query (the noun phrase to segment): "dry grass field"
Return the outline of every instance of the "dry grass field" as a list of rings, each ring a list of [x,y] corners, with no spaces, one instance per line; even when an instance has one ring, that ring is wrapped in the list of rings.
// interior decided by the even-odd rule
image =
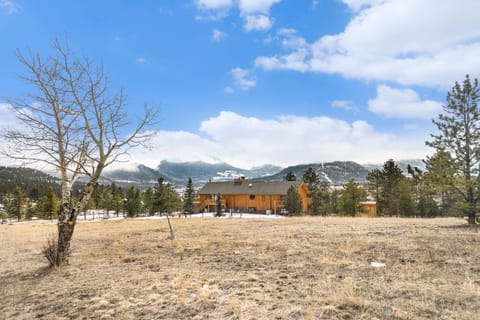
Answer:
[[[0,226],[0,319],[480,319],[480,233],[478,229],[466,227],[461,219],[406,219],[296,218],[274,219],[206,219],[172,219],[177,239],[170,241],[167,220],[137,220],[78,223],[72,243],[73,251],[70,266],[60,269],[49,269],[41,251],[49,235],[55,231],[55,225],[36,222]],[[386,267],[376,268],[371,266],[371,262],[383,262]]]

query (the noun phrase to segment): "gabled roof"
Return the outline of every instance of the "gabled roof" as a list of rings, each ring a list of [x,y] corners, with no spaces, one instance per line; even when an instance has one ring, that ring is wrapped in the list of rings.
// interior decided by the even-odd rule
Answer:
[[[286,195],[289,188],[293,185],[298,190],[303,182],[301,181],[282,181],[260,182],[251,182],[245,179],[226,182],[209,182],[199,190],[198,194],[215,194],[219,193],[225,195],[244,194],[248,195],[252,194],[261,195]]]

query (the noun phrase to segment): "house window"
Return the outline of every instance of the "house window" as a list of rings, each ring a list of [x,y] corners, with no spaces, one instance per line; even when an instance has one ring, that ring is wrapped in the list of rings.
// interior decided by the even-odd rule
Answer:
[[[251,200],[255,200],[255,195],[250,195],[249,198]]]
[[[265,202],[266,198],[265,195],[262,195],[262,202]]]

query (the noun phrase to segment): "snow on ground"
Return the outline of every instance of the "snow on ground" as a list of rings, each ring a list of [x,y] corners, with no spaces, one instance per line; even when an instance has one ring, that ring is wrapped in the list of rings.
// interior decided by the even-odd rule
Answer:
[[[109,215],[104,214],[104,210],[87,210],[86,214],[82,213],[77,217],[77,222],[85,223],[109,220],[122,220],[126,219],[121,213],[117,218],[116,214],[109,213]],[[221,219],[228,219],[232,218],[239,219],[276,219],[285,217],[281,215],[269,214],[236,213],[224,213],[224,216],[218,218]],[[31,220],[23,220],[19,222],[13,219],[5,222],[5,224],[32,223],[53,224],[57,224],[57,219],[49,220],[39,219],[35,218]],[[207,213],[202,213],[187,215],[187,218],[213,218],[216,212],[205,212]],[[151,216],[129,218],[127,219],[150,220],[166,219],[166,216],[155,215]],[[185,218],[184,214],[174,214],[172,218]]]
[[[240,213],[224,213],[224,216],[218,218],[221,219],[236,218],[260,218],[269,219],[284,218],[280,215],[268,214],[270,215],[262,214]],[[200,213],[189,215],[187,215],[187,218],[213,218],[215,214],[214,212],[208,212],[204,213]],[[155,216],[140,217],[132,218],[135,219],[142,219],[146,220],[157,219],[166,219],[166,216],[162,216],[154,215]],[[173,217],[185,218],[184,214],[179,215],[174,213]]]

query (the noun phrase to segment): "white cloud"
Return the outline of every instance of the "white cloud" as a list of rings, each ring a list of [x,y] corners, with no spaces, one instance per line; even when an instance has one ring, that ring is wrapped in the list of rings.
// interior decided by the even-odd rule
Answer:
[[[239,89],[244,91],[248,90],[256,85],[256,80],[254,75],[253,75],[251,70],[245,69],[243,69],[238,67],[231,70],[230,73],[234,81],[235,86]]]
[[[253,117],[245,117],[232,112],[221,112],[218,116],[202,122],[200,130],[208,135],[210,139],[222,147],[222,159],[229,163],[245,167],[267,163],[286,165],[323,161],[344,160],[351,160],[361,162],[381,162],[391,157],[399,158],[418,157],[425,157],[426,149],[422,140],[416,145],[391,135],[379,132],[365,121],[357,121],[350,123],[340,120],[327,117],[316,117],[312,118],[293,116],[282,116],[272,119],[261,119]]]
[[[6,103],[0,103],[0,132],[5,133],[5,130],[14,129],[19,129],[23,127],[22,122],[17,119],[15,112],[13,108],[10,104]],[[6,140],[0,145],[0,165],[7,166],[18,166],[24,164],[20,161],[4,156],[4,153],[8,153],[9,144]]]
[[[282,0],[239,0],[238,5],[240,13],[244,20],[244,29],[247,31],[266,31],[272,28],[274,23],[272,18],[269,16],[269,12],[272,5],[281,1]]]
[[[165,131],[161,130],[156,132],[152,139],[149,142],[149,149],[141,148],[134,149],[129,152],[129,160],[140,163],[152,168],[156,168],[159,164],[161,160],[180,161],[202,161],[211,163],[219,161],[211,154],[222,156],[222,147],[217,143],[208,139],[203,138],[198,135],[184,131]]]
[[[355,121],[351,123],[338,119],[322,116],[309,118],[289,115],[266,119],[245,116],[232,112],[223,111],[217,116],[207,119],[200,124],[200,134],[184,131],[170,131],[160,130],[156,132],[149,144],[149,149],[134,149],[129,151],[128,163],[117,163],[110,170],[117,168],[132,168],[132,163],[140,163],[153,168],[157,167],[161,160],[180,161],[202,161],[213,163],[222,160],[233,165],[245,168],[269,163],[285,166],[301,163],[341,160],[350,160],[362,163],[380,163],[388,159],[422,158],[429,152],[423,143],[428,137],[419,137],[417,131],[412,131],[416,138],[407,137],[404,132],[401,137],[378,131],[370,124],[364,121]],[[8,106],[0,105],[0,119],[12,120]],[[0,164],[13,165],[8,160],[0,159]]]
[[[152,150],[134,150],[131,154],[131,159],[154,168],[163,160],[178,161],[202,161],[213,163],[221,160],[238,167],[247,168],[268,163],[284,166],[324,161],[350,160],[362,163],[381,163],[390,158],[400,159],[425,157],[428,151],[423,142],[427,137],[420,137],[416,135],[414,140],[404,134],[400,137],[377,131],[373,126],[364,121],[355,121],[351,123],[341,120],[322,116],[318,117],[280,116],[270,119],[262,119],[254,117],[246,117],[233,112],[222,111],[219,115],[203,121],[200,125],[201,135],[183,131],[159,131],[151,143]]]
[[[431,119],[436,117],[442,110],[442,105],[440,102],[431,100],[422,100],[418,94],[414,90],[408,89],[397,89],[384,85],[379,85],[377,88],[377,97],[368,101],[369,109],[372,112],[391,118],[408,118]]]
[[[233,0],[197,0],[196,2],[198,7],[201,9],[219,9],[230,8],[233,4]]]
[[[212,34],[212,40],[215,42],[220,42],[224,40],[228,37],[228,34],[217,29],[213,29]]]
[[[311,51],[310,46],[305,39],[299,36],[297,30],[283,28],[279,30],[274,38],[280,41],[283,48],[291,51],[288,53],[283,55],[271,57],[258,57],[255,61],[255,66],[263,69],[267,71],[276,70],[292,70],[302,72],[310,71],[311,69],[307,59],[311,56]]]
[[[196,20],[201,21],[217,21],[223,19],[228,16],[228,11],[233,5],[233,0],[196,0],[196,5],[200,12],[195,18]]]
[[[241,12],[246,14],[255,13],[263,13],[267,14],[270,10],[270,9],[273,4],[281,2],[283,0],[238,0],[238,5]]]
[[[273,25],[273,20],[269,14],[271,6],[282,1],[283,0],[239,0],[235,1],[229,0],[197,0],[196,4],[201,14],[196,17],[197,20],[209,20],[214,21],[222,19],[228,16],[228,12],[232,7],[236,6],[240,12],[240,16],[244,21],[244,30],[249,31],[263,31],[271,29]]]
[[[387,0],[340,0],[344,3],[353,11],[358,11],[363,8],[366,8],[372,6],[378,5],[386,1]]]
[[[19,12],[20,8],[20,6],[16,3],[12,1],[4,0],[0,0],[0,10],[4,12],[5,14],[10,15],[14,14]]]
[[[353,101],[349,100],[333,100],[331,104],[333,108],[342,109],[347,111],[351,111],[358,112],[359,110],[358,108]]]
[[[251,31],[255,30],[260,31],[264,31],[268,30],[272,28],[273,24],[272,20],[267,16],[262,14],[258,14],[260,15],[248,15],[244,17],[245,23],[243,28],[247,31]]]
[[[6,103],[0,103],[0,129],[6,128],[10,128],[18,126],[20,124],[11,105]]]
[[[421,85],[433,87],[449,88],[455,80],[462,79],[466,74],[480,72],[480,20],[477,15],[480,10],[480,0],[444,0],[440,3],[436,0],[388,0],[384,1],[364,0],[343,0],[356,13],[343,32],[335,35],[325,35],[312,43],[307,43],[303,38],[296,34],[283,35],[282,48],[288,52],[270,56],[260,56],[255,61],[255,65],[266,70],[284,69],[305,72],[337,73],[349,78],[379,81],[390,81],[405,85]]]

